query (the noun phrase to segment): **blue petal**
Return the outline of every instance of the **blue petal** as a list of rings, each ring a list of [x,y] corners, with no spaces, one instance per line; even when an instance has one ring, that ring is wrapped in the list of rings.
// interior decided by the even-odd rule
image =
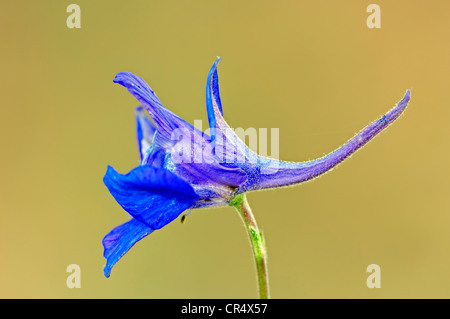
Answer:
[[[149,165],[160,168],[166,167],[190,183],[201,181],[208,183],[233,186],[240,185],[245,178],[245,174],[235,162],[239,158],[244,158],[248,150],[244,143],[240,141],[223,119],[220,109],[216,119],[217,132],[219,136],[216,140],[216,146],[214,150],[210,137],[177,116],[163,107],[161,103],[152,90],[142,79],[128,72],[121,72],[116,75],[115,82],[124,86],[141,102],[157,125],[157,129],[148,152],[141,162],[141,165]],[[215,105],[219,104],[217,75],[211,70],[212,88]],[[225,169],[229,174],[220,174]],[[215,174],[211,174],[214,170]]]
[[[135,109],[137,137],[138,146],[140,157],[141,163],[147,157],[153,140],[154,135],[156,131],[156,128],[150,119],[146,116],[144,108],[140,106]]]
[[[219,93],[217,66],[220,60],[218,57],[212,66],[209,72],[207,80],[206,94],[207,110],[211,136],[211,142],[214,154],[224,163],[230,167],[245,170],[245,166],[249,163],[256,163],[258,158],[257,154],[250,150],[242,140],[237,136],[224,119],[223,116],[222,106]]]
[[[178,217],[181,213],[192,205],[198,197],[191,185],[176,175],[167,170],[153,167],[149,165],[144,165],[136,168],[124,175],[117,173],[113,168],[109,166],[103,180],[112,195],[116,200],[131,216],[153,229],[159,229]]]
[[[219,91],[218,81],[217,66],[221,58],[219,56],[212,66],[208,74],[207,80],[206,95],[206,99],[208,119],[210,128],[211,141],[214,145],[216,126],[216,112],[223,116],[223,112],[221,102]]]
[[[107,264],[104,268],[104,276],[109,278],[112,268],[117,262],[134,244],[154,231],[155,230],[140,222],[135,219],[133,219],[115,228],[105,236],[102,242],[104,249],[104,256],[107,260]]]
[[[113,81],[120,84],[128,89],[128,90],[146,109],[156,124],[159,132],[155,138],[162,145],[169,147],[171,146],[171,134],[175,129],[183,127],[183,128],[192,129],[192,126],[164,107],[152,89],[148,86],[146,82],[139,77],[129,72],[121,72],[116,75]]]

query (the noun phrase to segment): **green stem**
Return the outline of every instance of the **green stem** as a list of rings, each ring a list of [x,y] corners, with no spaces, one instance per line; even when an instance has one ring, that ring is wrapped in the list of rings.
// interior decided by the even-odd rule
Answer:
[[[230,205],[235,207],[245,225],[252,247],[256,265],[258,285],[259,295],[260,299],[270,299],[269,290],[267,262],[267,254],[265,245],[262,234],[259,230],[247,200],[245,194],[239,194],[230,203]]]

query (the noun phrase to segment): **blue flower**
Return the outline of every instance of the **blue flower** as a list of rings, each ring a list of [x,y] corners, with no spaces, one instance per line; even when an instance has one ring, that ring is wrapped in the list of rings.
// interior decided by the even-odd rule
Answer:
[[[128,72],[119,72],[113,81],[124,86],[142,105],[135,110],[137,126],[137,137],[140,156],[140,165],[124,175],[109,167],[104,177],[104,182],[113,197],[131,216],[131,220],[115,228],[103,238],[104,253],[107,263],[104,269],[105,276],[109,278],[112,267],[135,243],[174,220],[185,210],[213,206],[229,205],[235,196],[250,191],[273,188],[297,184],[314,178],[330,170],[368,142],[397,118],[405,110],[410,98],[409,90],[398,104],[386,114],[366,127],[341,147],[325,156],[311,161],[295,163],[260,156],[249,149],[224,120],[218,85],[217,65],[220,59],[218,58],[209,71],[206,90],[206,102],[210,132],[209,136],[165,108],[150,87],[140,77]],[[145,114],[146,109],[154,123]]]

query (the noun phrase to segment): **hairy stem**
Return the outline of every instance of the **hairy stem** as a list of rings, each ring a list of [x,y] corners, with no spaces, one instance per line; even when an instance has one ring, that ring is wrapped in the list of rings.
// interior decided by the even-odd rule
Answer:
[[[262,234],[259,230],[247,200],[245,194],[239,194],[229,203],[236,208],[244,224],[248,234],[252,248],[256,266],[259,295],[260,299],[266,299],[270,298],[269,290],[266,248]]]

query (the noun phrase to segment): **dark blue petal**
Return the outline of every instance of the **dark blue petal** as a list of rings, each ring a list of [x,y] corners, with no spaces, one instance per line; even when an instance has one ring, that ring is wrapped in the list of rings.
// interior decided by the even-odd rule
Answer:
[[[107,260],[107,264],[104,268],[104,276],[109,278],[112,268],[117,262],[134,244],[154,231],[155,230],[151,228],[133,218],[133,219],[115,228],[105,236],[102,242],[104,249],[104,256]]]
[[[109,166],[103,180],[110,192],[119,204],[133,217],[153,229],[159,229],[178,217],[181,213],[192,205],[198,197],[191,185],[176,175],[167,170],[153,167],[149,165],[144,165],[136,168],[124,175],[117,173],[113,168]]]
[[[138,146],[140,157],[141,163],[147,157],[150,149],[151,143],[152,145],[154,135],[156,131],[156,128],[150,119],[146,115],[145,109],[141,106],[135,109],[136,125],[136,130]]]

